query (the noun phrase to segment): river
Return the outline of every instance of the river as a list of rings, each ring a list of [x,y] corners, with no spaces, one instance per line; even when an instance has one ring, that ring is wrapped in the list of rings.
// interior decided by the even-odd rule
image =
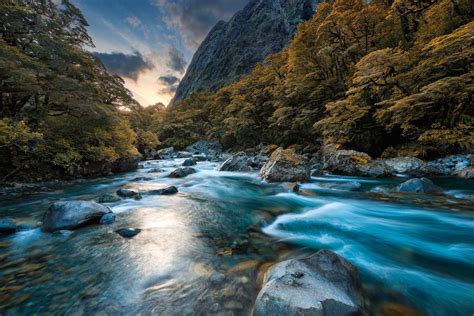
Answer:
[[[59,190],[1,202],[0,215],[34,227],[0,239],[0,315],[60,314],[65,315],[122,315],[126,314],[185,315],[208,314],[226,311],[223,315],[244,315],[250,313],[264,270],[273,262],[309,255],[323,248],[332,250],[348,259],[359,268],[365,296],[371,313],[385,303],[394,303],[408,306],[427,315],[473,315],[474,308],[474,182],[447,178],[433,179],[448,192],[445,196],[404,195],[389,191],[405,179],[368,179],[330,176],[313,178],[302,186],[299,194],[291,192],[286,184],[267,184],[256,173],[217,172],[217,162],[199,162],[196,168],[198,172],[182,179],[171,179],[166,176],[182,163],[183,159],[146,162],[139,171],[69,185]],[[35,227],[52,202],[65,199],[93,200],[102,194],[114,192],[123,185],[144,192],[172,185],[178,186],[179,193],[171,196],[146,195],[140,200],[127,199],[107,204],[118,215],[114,225],[85,227],[68,234],[48,234]],[[362,183],[362,192],[350,192],[328,189],[324,183],[356,181]],[[132,239],[125,239],[114,231],[124,227],[139,228],[143,231]],[[160,172],[148,173],[154,167]]]

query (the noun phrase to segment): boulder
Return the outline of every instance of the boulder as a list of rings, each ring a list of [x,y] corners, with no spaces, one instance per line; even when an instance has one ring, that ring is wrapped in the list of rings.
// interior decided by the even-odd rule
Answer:
[[[136,155],[131,157],[118,159],[115,161],[111,163],[111,171],[114,173],[128,172],[130,171],[137,170],[142,157],[141,155]]]
[[[126,198],[132,198],[138,200],[142,198],[141,194],[136,191],[122,188],[123,189],[119,189],[116,193],[119,197]]]
[[[443,192],[443,189],[437,186],[430,180],[426,178],[414,178],[416,179],[411,179],[403,183],[398,187],[398,191],[401,192],[424,193],[439,193]]]
[[[115,231],[117,233],[121,236],[125,238],[132,238],[137,235],[141,232],[141,229],[133,228],[123,228]]]
[[[300,186],[299,184],[295,182],[296,183],[290,183],[289,186],[289,190],[295,193],[298,193],[299,192],[301,187]]]
[[[360,175],[360,167],[371,162],[372,162],[372,158],[366,153],[360,152],[353,150],[336,150],[331,146],[327,146],[325,149],[323,161],[324,161],[324,170],[337,174],[350,175]]]
[[[401,174],[416,177],[420,177],[432,174],[438,174],[439,172],[435,169],[429,167],[427,163],[422,160],[414,157],[398,157],[391,159],[385,160],[385,163],[390,167],[394,169],[397,174]]]
[[[214,157],[222,153],[222,145],[217,141],[205,141],[201,140],[185,148],[187,149],[185,150],[193,154],[198,154],[196,155],[202,154],[208,157]]]
[[[111,194],[104,194],[99,197],[98,197],[96,201],[99,203],[111,203],[116,202],[121,200],[118,196]]]
[[[454,155],[427,162],[428,167],[437,170],[441,174],[446,175],[450,175],[470,166],[470,160],[473,155]]]
[[[88,201],[64,201],[52,204],[44,215],[43,219],[42,228],[45,231],[52,232],[62,230],[71,230],[90,224],[99,223],[100,219],[106,214],[113,212],[107,207],[97,203]]]
[[[153,190],[149,192],[148,193],[152,195],[172,195],[178,193],[178,189],[174,186],[171,186],[166,188],[157,190]]]
[[[196,160],[193,158],[189,158],[187,159],[183,162],[182,166],[188,167],[193,166],[197,164]]]
[[[474,167],[470,167],[457,171],[452,175],[454,175],[461,178],[468,179],[474,179]]]
[[[150,169],[147,173],[158,173],[163,172],[163,170],[155,168]]]
[[[169,147],[167,148],[166,148],[158,150],[155,156],[155,159],[171,159],[175,157],[177,155],[173,147]]]
[[[361,183],[357,182],[343,182],[339,183],[331,183],[326,185],[328,188],[336,190],[349,191],[360,191],[362,187]]]
[[[0,219],[0,236],[4,236],[16,233],[17,229],[17,226],[15,222],[11,219],[7,218],[8,219]]]
[[[294,151],[289,149],[285,150],[283,148],[279,148],[272,153],[272,154],[260,171],[260,176],[264,179],[270,182],[291,182],[304,181],[310,178],[310,171],[309,166],[302,156],[298,155]]]
[[[357,175],[365,177],[377,178],[386,177],[391,177],[395,175],[396,173],[394,169],[387,164],[382,160],[375,160],[365,164],[359,165],[357,168],[358,172],[355,174]]]
[[[177,158],[192,158],[192,153],[185,151],[179,151],[181,152],[177,152],[176,157]]]
[[[288,260],[274,265],[265,273],[263,286],[257,297],[254,310],[255,316],[279,315],[349,315],[364,314],[363,300],[360,289],[360,283],[357,269],[347,260],[328,250],[322,250],[309,258]]]
[[[252,170],[252,169],[249,165],[250,163],[250,159],[245,153],[241,152],[234,155],[230,158],[225,161],[219,166],[218,170],[221,171],[236,171],[247,172]]]
[[[179,168],[170,173],[169,177],[172,178],[183,178],[191,174],[196,173],[196,170],[192,168],[188,167],[184,167],[186,168]]]
[[[113,213],[107,213],[101,218],[99,223],[103,225],[109,225],[114,223],[116,218],[116,215]]]

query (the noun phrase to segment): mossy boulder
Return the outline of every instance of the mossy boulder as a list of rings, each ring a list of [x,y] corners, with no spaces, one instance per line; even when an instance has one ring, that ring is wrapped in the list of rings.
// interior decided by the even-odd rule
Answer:
[[[300,155],[296,154],[293,150],[289,149],[277,148],[272,154],[260,171],[260,176],[269,182],[291,182],[304,181],[310,179],[310,170],[308,162]]]

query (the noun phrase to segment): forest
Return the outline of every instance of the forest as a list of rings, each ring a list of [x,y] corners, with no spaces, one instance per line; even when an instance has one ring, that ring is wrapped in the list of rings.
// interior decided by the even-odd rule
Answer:
[[[312,19],[301,24],[291,45],[279,53],[269,56],[265,62],[256,66],[250,75],[217,91],[196,93],[168,109],[161,104],[143,107],[136,102],[120,77],[108,74],[103,65],[84,48],[94,45],[87,32],[87,22],[77,7],[66,0],[59,11],[51,1],[6,0],[0,6],[0,22],[4,26],[0,34],[0,153],[3,158],[0,164],[1,182],[87,176],[82,167],[114,162],[138,157],[151,149],[172,146],[182,148],[202,139],[217,140],[229,151],[252,148],[262,143],[290,147],[302,152],[316,153],[322,145],[332,144],[339,148],[354,149],[365,152],[375,157],[413,156],[421,158],[432,158],[455,153],[472,152],[474,148],[474,108],[473,104],[474,78],[474,3],[469,0],[407,0],[383,1],[341,0],[320,2]]]
[[[316,152],[322,144],[333,144],[340,148],[353,149],[366,152],[376,157],[390,157],[407,155],[423,158],[433,158],[454,153],[471,152],[474,148],[474,107],[473,103],[474,81],[473,63],[474,59],[474,2],[467,0],[422,0],[373,1],[368,4],[361,0],[337,0],[320,3],[312,19],[300,25],[296,36],[288,48],[268,58],[265,63],[258,65],[249,76],[214,93],[197,93],[163,113],[158,126],[160,141],[167,145],[186,146],[200,139],[217,139],[227,148],[235,150],[255,147],[261,143],[292,147],[299,151]]]

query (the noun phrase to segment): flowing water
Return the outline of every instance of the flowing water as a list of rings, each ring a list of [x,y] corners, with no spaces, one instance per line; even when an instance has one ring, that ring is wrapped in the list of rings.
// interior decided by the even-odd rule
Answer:
[[[144,170],[67,186],[59,190],[2,202],[0,206],[0,217],[10,217],[20,223],[30,223],[31,228],[0,239],[0,315],[62,314],[105,314],[112,315],[135,314],[175,315],[208,314],[226,311],[225,315],[244,315],[250,313],[265,270],[273,262],[309,255],[323,248],[332,250],[348,259],[359,268],[367,303],[372,314],[385,303],[395,303],[404,305],[428,315],[474,315],[474,183],[456,179],[434,179],[448,194],[444,196],[402,195],[388,191],[404,179],[379,180],[339,177],[312,178],[311,182],[302,185],[300,194],[290,192],[287,184],[266,184],[255,173],[215,172],[217,163],[198,162],[198,172],[183,179],[171,179],[166,176],[184,160],[173,160],[146,162]],[[144,192],[172,185],[178,186],[180,193],[172,196],[144,195],[143,200],[128,199],[108,204],[117,215],[115,224],[107,226],[90,226],[65,234],[48,234],[35,227],[50,204],[56,200],[71,199],[92,200],[105,193],[112,193],[124,185]],[[324,183],[358,181],[363,184],[362,192],[348,192],[328,189]],[[141,228],[142,232],[132,239],[124,239],[113,231],[124,227]],[[152,168],[162,169],[155,173],[148,173]]]

